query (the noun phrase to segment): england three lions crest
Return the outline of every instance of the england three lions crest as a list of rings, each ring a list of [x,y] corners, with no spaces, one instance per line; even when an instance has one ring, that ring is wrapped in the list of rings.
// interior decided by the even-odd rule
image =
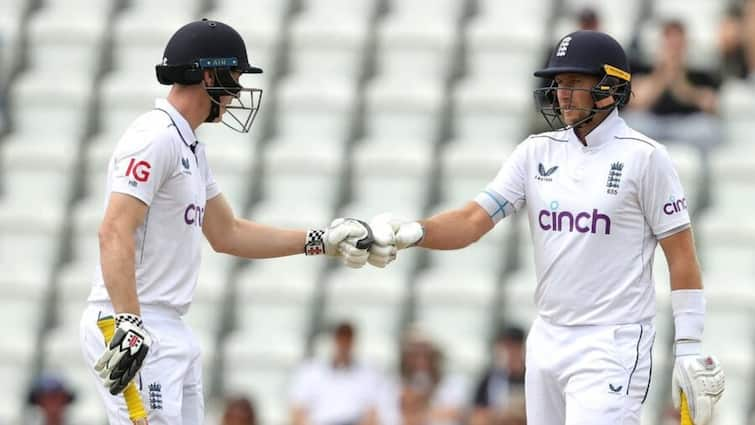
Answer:
[[[622,172],[624,165],[622,162],[613,162],[610,166],[607,179],[607,183],[606,185],[607,189],[606,193],[614,195],[618,194],[619,189],[621,180]]]

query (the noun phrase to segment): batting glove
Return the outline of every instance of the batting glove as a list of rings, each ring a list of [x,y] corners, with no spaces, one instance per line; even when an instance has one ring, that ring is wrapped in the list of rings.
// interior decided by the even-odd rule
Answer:
[[[327,229],[313,229],[308,231],[305,244],[305,255],[324,255],[341,258],[345,265],[354,268],[360,268],[366,263],[369,254],[368,250],[374,241],[372,231],[369,225],[363,221],[351,218],[336,218]]]
[[[367,261],[374,266],[382,268],[395,260],[398,250],[405,249],[417,245],[424,238],[424,230],[421,224],[415,221],[410,221],[395,217],[389,213],[385,213],[377,216],[371,220],[370,225],[373,230],[375,241],[370,249],[369,257]]]
[[[688,403],[690,415],[695,425],[707,425],[711,422],[715,405],[723,393],[725,384],[725,376],[717,359],[712,356],[704,356],[697,354],[680,355],[677,348],[677,355],[673,371],[672,382],[672,397],[674,405],[678,410],[681,404],[680,391],[685,393]]]
[[[111,394],[116,395],[123,391],[140,370],[151,345],[151,339],[143,328],[141,318],[136,315],[125,313],[115,315],[116,330],[105,352],[95,364],[94,369],[103,380],[104,384],[109,390]]]

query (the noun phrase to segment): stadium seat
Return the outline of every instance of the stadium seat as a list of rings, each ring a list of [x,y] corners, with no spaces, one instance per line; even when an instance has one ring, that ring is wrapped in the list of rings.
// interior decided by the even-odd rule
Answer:
[[[319,276],[326,263],[323,258],[314,258],[302,256],[257,261],[242,271],[237,280],[235,301],[236,316],[235,325],[237,331],[233,333],[246,341],[247,349],[256,352],[261,350],[280,351],[296,356],[302,355],[309,330],[309,323],[312,317],[315,298]]]
[[[158,2],[147,0],[131,0],[127,8],[117,15],[114,30],[119,40],[139,40],[143,42],[151,41],[164,47],[170,36],[180,27],[194,19],[202,6],[200,0],[169,0]],[[154,18],[158,15],[161,20],[160,25],[154,25]]]
[[[346,80],[327,80],[314,82],[310,76],[290,76],[280,82],[277,94],[278,109],[282,112],[276,115],[275,125],[276,137],[270,144],[277,143],[282,140],[300,143],[308,149],[315,145],[319,149],[340,149],[350,137],[357,100],[357,95],[355,82]]]
[[[0,198],[0,265],[13,265],[46,271],[51,269],[58,260],[66,204],[70,195],[70,168],[54,162],[43,162],[36,157],[36,164],[20,161],[11,161],[10,155],[4,155],[2,179],[6,190],[5,196]]]
[[[369,82],[365,92],[365,126],[366,140],[371,143],[372,141],[402,143],[413,145],[427,145],[434,144],[440,136],[441,126],[446,98],[441,82],[432,79],[410,83],[398,79],[393,79],[387,77],[375,79]]]
[[[163,98],[167,96],[169,88],[158,83],[154,74],[154,67],[151,73],[133,73],[128,70],[116,70],[105,75],[102,82],[98,93],[101,104],[101,114],[98,128],[99,132],[98,136],[106,136],[107,142],[114,146],[117,141],[131,122],[142,114],[147,112],[154,108],[154,98]],[[104,137],[97,137],[97,141]]]
[[[531,102],[532,92],[530,85],[516,86],[507,86],[497,79],[482,79],[466,78],[454,87],[452,102],[453,111],[454,137],[462,143],[494,143],[507,146],[515,146],[525,138],[528,128],[529,115],[532,110]]]
[[[360,337],[367,345],[374,341],[388,341],[397,336],[401,325],[401,312],[405,305],[408,289],[408,274],[399,268],[378,269],[373,267],[356,270],[340,267],[327,277],[325,291],[324,323],[334,323],[340,320],[350,320],[359,332]]]
[[[479,368],[487,361],[487,346],[492,333],[491,324],[495,323],[494,314],[498,276],[494,268],[459,267],[434,267],[420,273],[416,281],[417,294],[415,319],[441,347],[448,361],[448,367],[452,370],[474,376],[480,372]],[[482,255],[481,251],[468,247],[455,253],[473,251]]]
[[[72,75],[64,85],[50,79],[47,70],[40,69],[24,73],[13,84],[10,89],[9,98],[14,134],[23,135],[25,143],[37,143],[60,144],[69,149],[75,149],[87,127],[90,118],[88,110],[92,94],[92,83],[89,75]]]
[[[333,79],[349,83],[357,81],[362,76],[369,33],[369,19],[374,13],[375,2],[371,0],[354,1],[322,0],[305,2],[303,12],[295,16],[290,25],[290,42],[288,63],[290,72],[302,78],[306,77],[319,81]]]
[[[498,82],[512,88],[532,85],[535,81],[532,75],[533,70],[541,66],[546,57],[549,47],[545,31],[532,31],[532,28],[540,25],[548,19],[551,9],[549,0],[537,0],[504,4],[495,0],[484,0],[479,2],[479,13],[470,20],[465,30],[466,49],[467,55],[466,59],[468,72],[475,77]]]
[[[505,322],[512,323],[531,324],[537,315],[534,299],[535,290],[537,283],[537,279],[534,272],[534,267],[531,269],[521,268],[506,278],[503,284],[502,307],[503,311],[501,316]]]
[[[508,143],[504,140],[481,140],[473,138],[452,140],[445,145],[440,157],[441,199],[443,206],[457,208],[462,206],[480,193],[497,175],[507,157],[512,153],[514,145]],[[441,211],[442,207],[435,210]]]
[[[109,15],[114,9],[116,0],[102,1],[92,0],[62,1],[44,1],[44,6],[31,16],[28,24],[29,46],[28,57],[30,67],[48,72],[48,65],[55,64],[56,72],[71,74],[83,74],[87,76],[95,77],[99,68]]]
[[[205,144],[205,151],[213,176],[225,198],[237,214],[243,213],[252,193],[259,145],[253,126],[252,135],[234,131],[222,124],[204,124],[196,130],[196,135],[198,140]],[[255,123],[261,126],[260,122]]]
[[[16,362],[10,362],[0,361],[0,378],[5,382],[4,391],[7,397],[0,405],[0,422],[4,424],[21,424],[22,411],[26,407],[27,397],[31,375],[31,371],[26,368],[21,368]]]
[[[253,399],[262,422],[273,425],[283,425],[288,423],[288,405],[289,381],[302,355],[297,351],[293,351],[284,353],[279,351],[270,352],[263,349],[258,352],[248,352],[249,342],[240,335],[234,335],[226,344],[225,368],[223,378],[225,392],[229,394],[243,394]]]
[[[298,256],[255,262],[240,274],[237,283],[236,306],[236,330],[224,342],[224,365],[223,379],[225,392],[245,394],[255,399],[265,423],[284,425],[287,415],[288,380],[296,364],[303,357],[318,276],[325,264],[321,258]]]
[[[0,5],[0,86],[5,86],[5,84],[11,77],[13,71],[22,58],[22,51],[19,47],[22,18],[31,2],[28,0],[9,0],[3,1]]]
[[[751,83],[744,81],[728,80],[723,83],[720,93],[721,115],[724,127],[726,142],[734,148],[746,148],[751,146],[751,136],[755,130],[755,126],[751,118],[755,112],[755,89]]]
[[[388,210],[401,210],[396,213],[410,213],[409,217],[418,218],[428,201],[430,185],[429,181],[432,164],[432,152],[429,146],[385,142],[387,143],[365,143],[357,146],[352,156],[352,204],[358,205],[361,211],[374,211],[373,215]]]
[[[265,172],[262,178],[262,201],[254,206],[251,216],[253,220],[268,224],[296,227],[326,226],[333,218],[332,214],[342,192],[341,182],[344,170],[343,153],[325,149],[312,151],[302,147],[299,142],[283,143],[279,142],[268,147],[263,159]]]
[[[43,346],[44,368],[48,373],[58,374],[66,379],[76,392],[76,402],[71,409],[71,419],[83,424],[101,424],[105,414],[104,408],[95,386],[95,376],[91,365],[85,363],[80,346],[80,320],[86,304],[85,299],[70,300],[57,306],[61,309],[55,328],[49,329],[45,336],[45,345]]]
[[[388,0],[388,7],[390,14],[407,18],[408,19],[421,19],[430,25],[438,23],[444,24],[456,22],[462,15],[466,5],[464,0]],[[416,25],[419,27],[424,25]]]
[[[456,35],[457,26],[453,20],[438,20],[427,12],[439,10],[437,3],[431,8],[426,9],[423,14],[390,14],[377,25],[377,45],[376,58],[378,74],[396,80],[403,81],[409,89],[414,82],[434,81],[443,82],[450,76],[458,62],[455,58],[458,43]]]
[[[703,160],[702,155],[699,150],[689,145],[676,143],[676,144],[665,145],[682,184],[690,213],[693,214],[697,213],[700,207],[699,202],[704,179],[702,171],[703,167]]]
[[[4,272],[0,278],[0,322],[6,324],[3,328],[3,343],[0,347],[0,379],[6,379],[4,393],[8,397],[0,406],[0,420],[15,424],[21,412],[29,382],[35,363],[38,337],[45,320],[44,302],[49,294],[49,272],[38,269],[24,269],[13,264],[3,264]]]
[[[641,16],[642,6],[641,2],[625,2],[614,4],[607,4],[598,0],[565,0],[564,9],[556,23],[552,41],[554,44],[563,36],[578,29],[577,15],[586,8],[595,10],[599,23],[599,30],[607,32],[615,38],[624,46],[628,46],[633,35],[634,28]]]
[[[268,76],[274,76],[278,71],[278,61],[279,51],[284,30],[283,21],[291,6],[291,0],[219,0],[215,2],[216,7],[207,14],[209,19],[216,19],[231,26],[241,34],[245,42],[250,62],[255,65],[260,66]]]

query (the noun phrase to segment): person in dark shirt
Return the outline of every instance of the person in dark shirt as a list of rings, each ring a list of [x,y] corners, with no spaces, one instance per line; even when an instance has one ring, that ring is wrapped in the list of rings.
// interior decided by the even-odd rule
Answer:
[[[525,333],[522,328],[514,326],[501,329],[497,334],[493,349],[492,364],[483,375],[478,384],[474,397],[474,407],[470,421],[470,425],[487,425],[500,423],[504,417],[512,416],[512,410],[524,408],[513,401],[522,399],[524,392],[524,347]]]
[[[731,3],[726,15],[720,23],[718,35],[718,47],[721,59],[721,68],[723,76],[744,79],[751,78],[755,80],[755,0],[745,0],[740,3]]]
[[[634,66],[632,84],[633,94],[625,120],[634,128],[650,137],[665,143],[687,143],[705,151],[718,144],[722,138],[720,121],[718,117],[720,80],[717,76],[701,71],[688,68],[686,61],[687,38],[684,25],[680,21],[672,20],[662,24],[662,35],[656,62],[650,67]]]

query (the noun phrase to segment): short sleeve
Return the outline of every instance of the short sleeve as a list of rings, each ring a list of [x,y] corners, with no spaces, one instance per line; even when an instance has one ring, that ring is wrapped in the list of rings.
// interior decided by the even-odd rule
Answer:
[[[209,200],[215,197],[221,193],[219,186],[216,181],[208,163],[205,176],[206,199]]]
[[[660,239],[671,234],[676,229],[684,228],[689,225],[690,221],[687,202],[682,185],[667,150],[663,147],[658,147],[651,153],[647,167],[641,181],[641,187],[640,200],[644,215],[647,222],[656,238]]]
[[[497,222],[519,210],[525,204],[526,198],[525,193],[526,177],[526,158],[527,142],[520,143],[510,157],[506,159],[496,177],[475,197],[475,201],[487,211],[493,221]]]
[[[133,138],[121,140],[113,156],[111,172],[111,192],[124,193],[133,196],[150,205],[155,195],[176,167],[177,155],[174,150],[174,146],[172,140],[168,138],[152,137],[154,138],[140,140]]]
[[[200,148],[196,150],[199,157],[199,162],[201,165],[204,178],[206,194],[206,200],[209,200],[221,193],[220,188],[215,179],[210,166],[203,144],[200,144]]]

